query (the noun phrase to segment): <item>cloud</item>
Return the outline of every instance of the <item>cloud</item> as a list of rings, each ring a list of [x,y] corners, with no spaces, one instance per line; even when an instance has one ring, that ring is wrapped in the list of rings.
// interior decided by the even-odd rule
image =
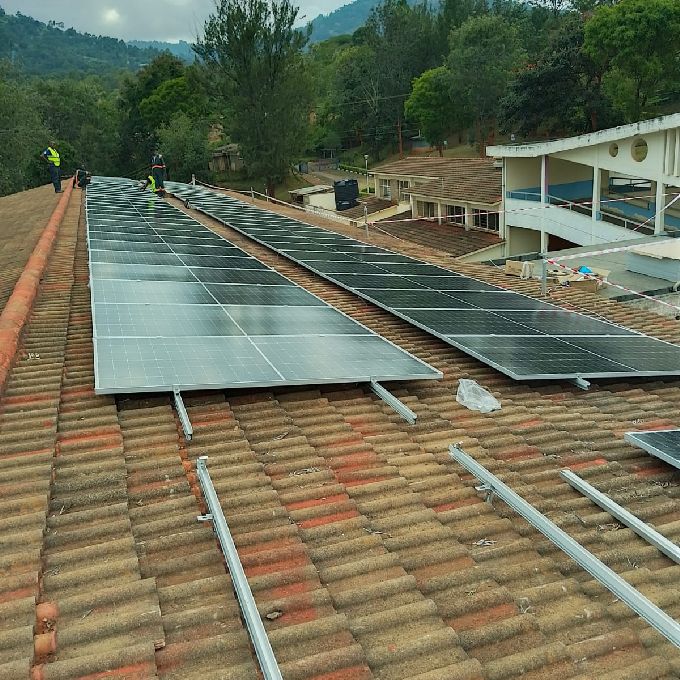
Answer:
[[[215,8],[215,0],[170,0],[145,2],[141,0],[108,0],[97,2],[77,0],[0,0],[0,5],[9,13],[19,12],[45,22],[52,20],[64,23],[66,27],[72,27],[79,31],[125,39],[176,41],[182,39],[192,42],[201,33],[206,20]],[[351,0],[298,0],[300,5],[299,16],[305,16],[301,23],[309,22],[320,13],[327,13]]]
[[[119,12],[115,8],[106,9],[103,13],[103,20],[105,24],[116,24],[120,22],[121,16]]]

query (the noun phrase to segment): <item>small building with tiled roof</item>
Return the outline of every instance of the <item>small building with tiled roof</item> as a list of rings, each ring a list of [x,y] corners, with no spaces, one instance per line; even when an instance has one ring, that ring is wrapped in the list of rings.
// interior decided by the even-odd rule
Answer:
[[[470,228],[476,228],[499,232],[499,212],[502,195],[502,171],[492,159],[482,158],[431,158],[411,157],[375,168],[371,173],[374,178],[376,195],[385,198],[392,198],[409,205],[412,217],[437,218],[438,223],[450,222]]]

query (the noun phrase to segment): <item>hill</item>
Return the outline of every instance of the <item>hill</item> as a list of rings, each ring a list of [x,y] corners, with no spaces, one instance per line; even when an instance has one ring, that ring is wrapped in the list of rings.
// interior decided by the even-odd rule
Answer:
[[[320,15],[311,21],[312,26],[311,43],[319,42],[335,36],[351,34],[365,23],[372,9],[380,4],[381,0],[355,0],[350,3],[342,6],[327,15]],[[435,0],[429,4],[435,7],[439,7],[439,0]],[[411,6],[422,0],[408,0]]]
[[[128,42],[128,44],[141,49],[152,49],[160,51],[167,51],[188,63],[192,63],[195,59],[196,55],[193,51],[190,43],[182,40],[176,43],[172,42],[150,41],[133,40]]]
[[[0,60],[8,60],[27,74],[38,75],[61,75],[76,72],[80,73],[101,74],[116,69],[136,70],[159,54],[157,49],[135,47],[117,39],[77,32],[74,28],[65,29],[63,25],[53,22],[44,23],[20,13],[15,15],[7,14],[0,6]]]
[[[350,34],[364,24],[372,9],[379,4],[379,0],[354,0],[354,1],[335,10],[327,15],[320,15],[311,22],[312,26],[311,42],[319,42],[340,35]]]

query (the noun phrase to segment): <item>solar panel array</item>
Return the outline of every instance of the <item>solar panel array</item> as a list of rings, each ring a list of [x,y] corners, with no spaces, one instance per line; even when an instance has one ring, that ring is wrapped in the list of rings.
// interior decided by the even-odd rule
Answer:
[[[587,378],[651,375],[680,375],[680,347],[602,320],[566,310],[558,306],[501,288],[386,249],[368,245],[352,238],[293,219],[207,189],[170,182],[171,191],[197,209],[217,219],[260,243],[453,345],[515,379],[522,380],[534,379]]]
[[[624,434],[625,440],[636,446],[661,459],[675,467],[680,468],[680,429],[674,429],[672,430],[649,431],[635,432],[628,432]]]
[[[440,378],[441,373],[319,299],[161,199],[140,189],[135,182],[96,177],[88,189],[86,201],[95,359],[95,390],[100,393],[262,386]]]

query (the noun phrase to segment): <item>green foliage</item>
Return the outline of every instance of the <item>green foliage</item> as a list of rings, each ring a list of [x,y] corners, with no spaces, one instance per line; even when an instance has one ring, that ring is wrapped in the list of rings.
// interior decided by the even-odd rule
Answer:
[[[205,24],[204,36],[195,47],[196,52],[205,62],[225,94],[230,116],[230,135],[239,145],[248,171],[254,175],[266,177],[271,189],[289,173],[291,164],[304,149],[307,138],[311,88],[304,66],[302,52],[308,36],[293,28],[299,11],[287,0],[219,0],[215,12]]]
[[[208,145],[208,129],[206,124],[196,124],[196,121],[183,112],[176,116],[166,125],[161,127],[158,131],[159,142],[170,174],[173,180],[187,182],[191,180],[191,174],[196,173],[201,179],[209,179],[208,163],[210,156]]]
[[[91,171],[98,174],[112,174],[116,172],[120,139],[119,123],[114,95],[103,88],[96,77],[92,77],[82,80],[68,79],[44,81],[35,85],[37,105],[45,125],[62,144],[60,151],[63,157],[63,173],[73,172],[79,164],[83,164]]]
[[[520,69],[527,56],[520,43],[517,29],[499,16],[493,15],[470,17],[461,27],[451,33],[448,65],[452,74],[453,98],[464,107],[463,113],[476,120],[477,141],[482,155],[487,135],[492,136],[495,129],[498,106],[514,73]]]
[[[34,91],[29,88],[7,80],[0,76],[0,195],[4,195],[22,190],[43,183],[47,181],[46,169],[39,157],[45,147],[40,144],[47,139],[49,134],[41,119],[36,106],[38,100]]]
[[[567,17],[549,45],[539,57],[537,61],[520,72],[510,86],[500,105],[499,116],[502,131],[516,132],[522,135],[543,135],[552,136],[595,131],[601,127],[620,123],[613,115],[611,104],[603,92],[601,84],[602,76],[596,65],[583,50],[584,35],[582,18],[576,14]]]
[[[622,0],[617,5],[599,7],[586,26],[584,51],[606,72],[607,91],[628,120],[634,121],[655,111],[648,109],[665,91],[671,89],[680,75],[678,56],[678,45],[680,41],[680,3],[676,0]]]
[[[25,73],[47,75],[75,73],[82,74],[101,74],[116,69],[135,70],[159,53],[153,49],[140,49],[113,38],[80,33],[71,28],[64,30],[63,25],[52,22],[46,24],[19,13],[15,16],[3,13],[0,16],[0,59],[7,59],[16,66],[21,67]]]
[[[173,106],[177,105],[177,99],[171,99],[182,88],[181,80],[186,74],[187,68],[181,60],[165,52],[157,57],[134,77],[130,76],[122,84],[119,100],[119,107],[121,118],[121,143],[119,149],[119,165],[128,173],[138,176],[144,175],[156,141],[155,129],[169,121],[169,117],[163,115],[156,121],[152,115],[162,113],[162,102],[174,101]],[[173,88],[164,84],[170,81],[178,81]],[[143,112],[143,102],[147,103]]]
[[[405,111],[408,118],[416,121],[423,134],[428,141],[439,149],[440,156],[443,156],[443,145],[448,131],[462,129],[467,122],[461,115],[466,111],[464,107],[452,99],[452,93],[451,72],[444,66],[426,71],[414,81],[413,90],[405,105]]]

